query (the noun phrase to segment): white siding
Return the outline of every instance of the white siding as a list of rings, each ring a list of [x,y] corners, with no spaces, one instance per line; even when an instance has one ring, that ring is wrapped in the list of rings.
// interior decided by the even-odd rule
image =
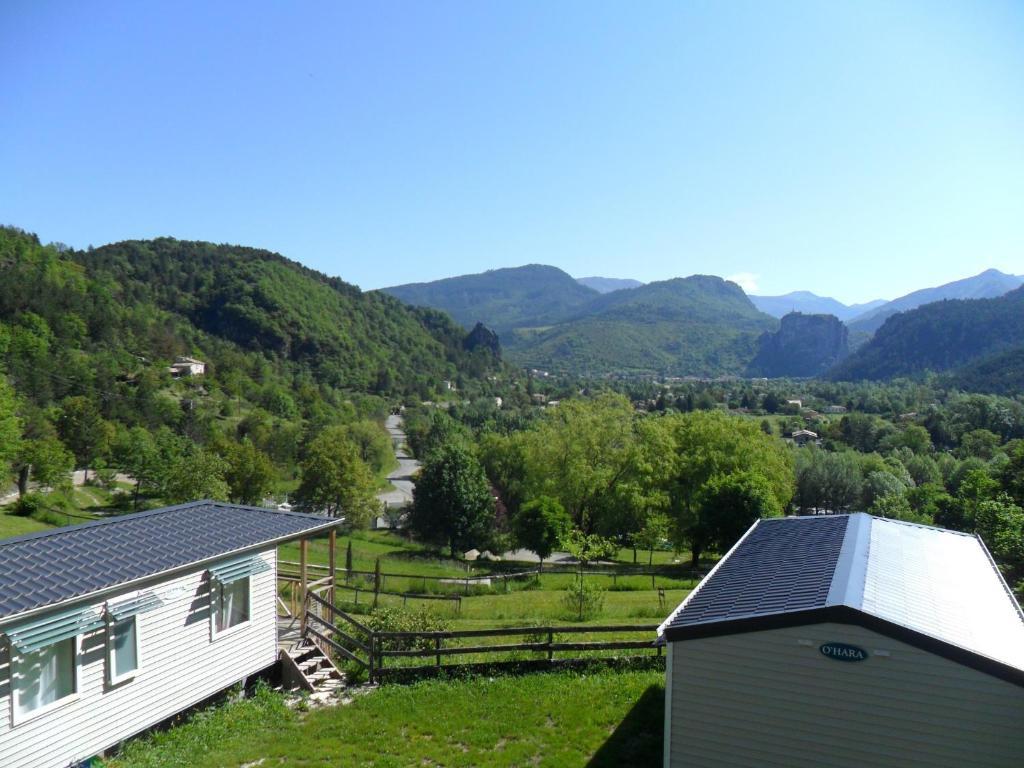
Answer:
[[[809,626],[672,642],[671,735],[666,747],[674,768],[729,766],[807,768],[925,768],[1019,768],[1024,760],[1024,688],[1017,686],[857,626],[821,624]],[[867,650],[871,658],[861,662],[842,662],[823,657],[818,648],[825,642],[847,643]]]
[[[271,565],[271,570],[251,576],[251,618],[248,624],[234,628],[211,641],[209,582],[203,568],[169,581],[153,583],[145,587],[168,599],[162,606],[138,617],[141,666],[133,679],[112,687],[106,683],[106,632],[102,629],[80,638],[78,697],[67,704],[12,726],[9,650],[5,642],[0,653],[0,765],[4,768],[65,768],[70,763],[90,757],[273,664],[276,659],[276,550],[271,548],[259,554]]]

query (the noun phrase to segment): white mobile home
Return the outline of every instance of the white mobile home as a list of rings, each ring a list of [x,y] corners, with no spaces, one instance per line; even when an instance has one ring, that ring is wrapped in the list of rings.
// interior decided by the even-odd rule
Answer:
[[[877,767],[1018,767],[1024,757],[1024,616],[980,539],[966,534],[863,515],[768,519],[757,522],[658,629],[667,651],[664,766],[673,768],[721,766],[846,768]]]
[[[278,655],[276,607],[276,547],[281,543],[330,530],[341,521],[315,516],[203,501],[108,519],[0,541],[0,766],[15,768],[62,768],[87,759],[274,664]]]

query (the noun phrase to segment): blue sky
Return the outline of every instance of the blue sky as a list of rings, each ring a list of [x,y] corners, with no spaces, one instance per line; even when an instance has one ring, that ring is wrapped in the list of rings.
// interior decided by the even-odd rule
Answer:
[[[992,268],[1024,274],[1024,6],[1018,2],[625,2],[95,3],[5,0],[0,12],[0,220],[77,247],[165,235],[265,247],[367,288],[529,263],[551,263],[571,273],[655,280],[698,273],[747,276],[761,294],[806,289],[849,302],[890,297]]]

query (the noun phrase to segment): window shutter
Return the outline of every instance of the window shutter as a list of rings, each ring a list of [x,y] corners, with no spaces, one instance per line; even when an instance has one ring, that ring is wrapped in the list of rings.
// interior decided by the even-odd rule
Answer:
[[[152,592],[146,592],[135,597],[112,604],[108,603],[107,612],[112,620],[116,622],[143,613],[150,611],[162,605],[163,601]]]
[[[229,584],[240,579],[259,573],[270,571],[270,567],[260,556],[249,556],[243,558],[239,558],[216,565],[209,569],[212,578],[222,584]]]
[[[4,631],[14,648],[21,653],[27,653],[38,650],[54,643],[101,628],[104,624],[102,614],[96,609],[90,607],[80,608],[49,614],[37,620],[18,624]]]

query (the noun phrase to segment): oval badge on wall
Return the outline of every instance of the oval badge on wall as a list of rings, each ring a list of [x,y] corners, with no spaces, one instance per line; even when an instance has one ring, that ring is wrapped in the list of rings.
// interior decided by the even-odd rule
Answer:
[[[869,654],[864,650],[856,646],[840,643],[831,642],[822,644],[819,649],[821,654],[829,658],[841,661],[853,662],[866,660]]]

